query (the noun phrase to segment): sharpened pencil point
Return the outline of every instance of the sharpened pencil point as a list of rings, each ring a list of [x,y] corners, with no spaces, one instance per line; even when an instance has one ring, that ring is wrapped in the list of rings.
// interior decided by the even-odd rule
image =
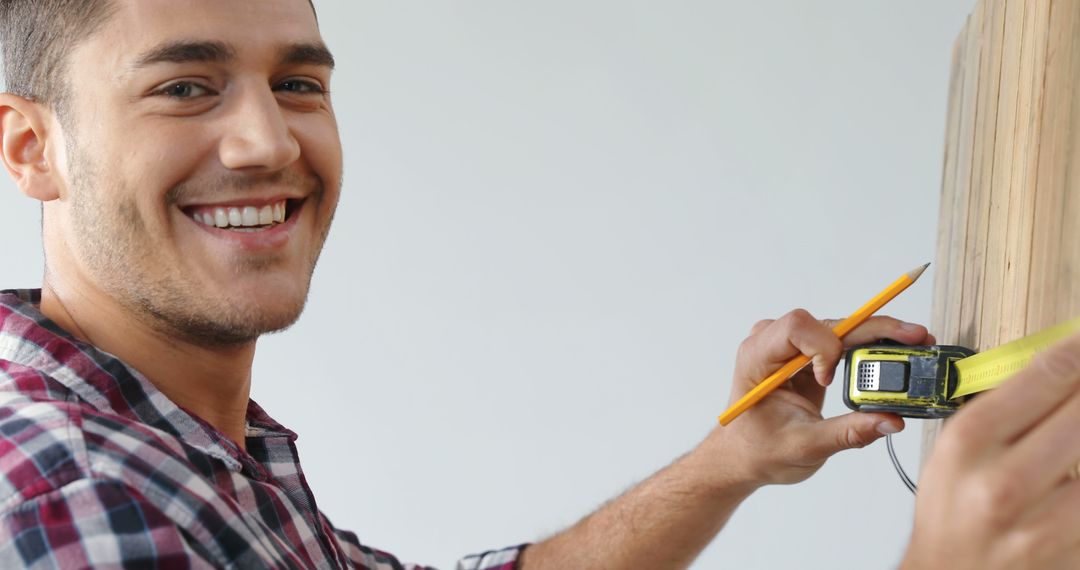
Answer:
[[[908,273],[908,277],[913,281],[917,280],[925,271],[930,265],[930,262],[920,267],[914,269]]]

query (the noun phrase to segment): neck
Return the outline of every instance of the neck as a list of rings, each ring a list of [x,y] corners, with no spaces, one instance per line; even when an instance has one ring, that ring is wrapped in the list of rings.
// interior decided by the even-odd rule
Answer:
[[[244,449],[246,415],[250,391],[251,369],[255,351],[255,342],[233,347],[205,347],[182,341],[158,331],[136,315],[93,286],[69,287],[63,280],[47,274],[42,289],[41,312],[75,337],[119,358],[142,374],[172,401],[209,423]]]

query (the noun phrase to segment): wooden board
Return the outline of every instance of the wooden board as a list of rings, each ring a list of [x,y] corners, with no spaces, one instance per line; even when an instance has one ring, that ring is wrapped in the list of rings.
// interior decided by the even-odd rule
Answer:
[[[979,0],[955,43],[950,87],[934,290],[932,329],[941,344],[957,344],[983,351],[1080,314],[1080,121],[1080,3],[1069,0]],[[924,461],[941,426],[941,422],[925,422],[923,443]]]

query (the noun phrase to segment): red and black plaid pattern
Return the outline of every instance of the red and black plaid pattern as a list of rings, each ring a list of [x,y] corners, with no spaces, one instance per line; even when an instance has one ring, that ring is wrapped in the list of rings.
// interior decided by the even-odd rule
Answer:
[[[0,291],[0,568],[73,568],[94,567],[137,568],[314,568],[419,569],[424,567],[402,563],[389,554],[361,545],[354,533],[336,529],[319,510],[300,467],[294,433],[274,421],[253,401],[248,404],[246,452],[211,426],[170,401],[145,378],[116,358],[77,340],[39,313],[40,290]],[[462,570],[512,570],[521,546],[464,558],[457,567]]]

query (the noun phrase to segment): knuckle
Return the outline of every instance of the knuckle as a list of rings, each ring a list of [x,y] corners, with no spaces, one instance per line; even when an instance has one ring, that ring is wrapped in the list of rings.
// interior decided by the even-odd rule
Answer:
[[[765,329],[775,321],[774,319],[765,319],[757,322],[752,326],[750,331],[750,335],[755,335],[761,332]]]
[[[798,308],[793,310],[789,313],[791,317],[795,322],[800,323],[804,323],[814,321],[816,321],[810,313],[806,309]]]
[[[832,329],[842,322],[842,319],[823,319],[819,321],[822,325],[830,329]]]
[[[1038,562],[1056,558],[1060,553],[1065,545],[1059,533],[1045,526],[1023,527],[1018,529],[1013,532],[1006,549],[1009,554],[1008,559],[1021,560],[1037,564]]]
[[[737,361],[744,361],[754,353],[756,342],[755,336],[751,336],[744,339],[740,344],[737,350],[736,357]]]
[[[1035,370],[1043,374],[1051,381],[1056,380],[1063,381],[1076,380],[1080,375],[1080,354],[1071,350],[1064,350],[1060,349],[1045,352],[1037,356],[1032,364]]]
[[[810,313],[804,309],[799,308],[791,311],[782,317],[780,321],[784,329],[789,335],[795,331],[806,327],[810,322],[814,320]]]
[[[1006,529],[1016,522],[1014,515],[1018,506],[1023,502],[1023,489],[1016,484],[1017,479],[1009,477],[1004,477],[999,473],[988,474],[984,473],[973,478],[970,484],[970,491],[974,497],[971,504],[977,510],[981,520],[995,529]]]
[[[854,426],[849,426],[837,433],[837,446],[844,449],[855,449],[864,447],[870,443],[869,438],[864,437],[862,433]]]

